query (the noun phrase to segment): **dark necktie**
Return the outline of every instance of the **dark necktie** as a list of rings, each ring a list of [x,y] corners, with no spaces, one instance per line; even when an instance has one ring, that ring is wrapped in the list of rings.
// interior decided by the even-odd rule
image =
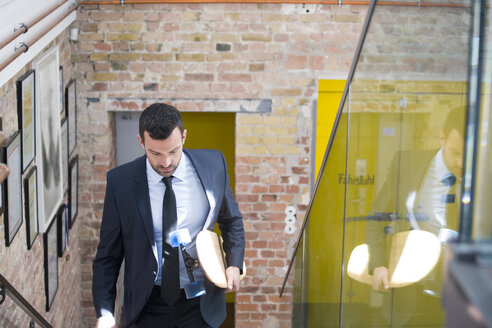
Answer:
[[[458,214],[459,216],[458,200],[456,194],[456,175],[450,173],[441,180],[444,185],[449,186],[449,189],[446,195],[443,195],[442,202],[446,204],[446,228],[456,231],[458,230]]]
[[[161,180],[165,183],[166,188],[163,200],[163,212],[162,235],[162,271],[161,296],[168,305],[172,305],[180,298],[180,284],[179,271],[178,248],[171,247],[169,234],[177,229],[177,219],[176,200],[174,192],[172,188],[172,176],[170,177],[165,177]]]

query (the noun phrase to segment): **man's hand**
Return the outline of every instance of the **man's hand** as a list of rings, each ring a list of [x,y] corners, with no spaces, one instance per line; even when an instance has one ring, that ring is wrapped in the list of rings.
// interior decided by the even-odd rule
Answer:
[[[378,267],[374,268],[373,273],[373,289],[377,291],[383,292],[387,292],[389,288],[389,273],[387,268],[383,266]]]
[[[226,270],[227,288],[225,292],[234,292],[239,290],[240,284],[240,271],[238,267],[233,266],[229,266]]]
[[[103,316],[99,318],[98,317],[96,324],[96,328],[115,328],[115,321],[114,317],[110,316]]]

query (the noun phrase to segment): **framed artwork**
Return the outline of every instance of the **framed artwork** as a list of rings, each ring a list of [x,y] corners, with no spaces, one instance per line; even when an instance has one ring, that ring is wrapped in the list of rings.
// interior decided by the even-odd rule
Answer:
[[[65,233],[66,247],[68,250],[69,246],[69,206],[67,205],[66,204],[63,215],[65,228]]]
[[[59,68],[59,90],[60,108],[60,114],[62,118],[65,116],[65,113],[64,108],[65,110],[64,101],[64,95],[63,72],[63,68],[61,65]]]
[[[21,186],[22,182],[21,157],[20,132],[16,131],[9,139],[3,149],[3,158],[10,171],[9,175],[4,182],[3,192],[5,196],[6,202],[4,210],[4,219],[6,246],[9,246],[14,238],[22,223],[22,207]]]
[[[3,190],[4,188],[5,181],[1,183],[0,184],[0,215],[4,213],[5,205],[5,194]],[[8,172],[2,172],[2,174],[7,173],[8,173],[9,168],[4,164],[2,164],[0,168],[0,170],[5,171],[7,171]],[[3,155],[3,151],[0,151],[0,162],[4,163]]]
[[[53,219],[46,231],[43,235],[44,249],[44,260],[45,282],[46,307],[46,311],[49,311],[57,291],[58,287],[58,265],[57,242],[57,230]]]
[[[70,190],[69,195],[69,205],[70,219],[70,223],[69,227],[72,228],[78,212],[78,154],[70,161],[69,168],[69,179],[70,183],[69,190]]]
[[[68,229],[66,219],[66,214],[67,208],[66,204],[62,204],[59,209],[57,216],[57,251],[58,257],[62,257],[64,253],[67,246],[67,235]]]
[[[69,122],[68,121],[69,141],[69,155],[70,157],[73,153],[77,144],[77,124],[76,113],[77,109],[76,102],[76,82],[73,78],[68,84],[65,91],[65,105],[67,109],[67,113]]]
[[[22,168],[23,174],[34,159],[35,155],[35,72],[31,69],[16,82],[17,90],[17,100],[18,122],[18,126],[21,132]]]
[[[68,123],[67,118],[63,118],[61,124],[61,138],[62,160],[62,168],[63,194],[65,195],[68,190],[69,185],[68,178],[69,163],[68,146],[68,127],[67,129]]]
[[[62,151],[61,140],[59,84],[59,58],[58,47],[54,47],[42,55],[33,65],[36,71],[36,147],[37,151],[36,162],[38,169],[38,206],[39,228],[40,232],[45,232],[56,214],[63,198],[62,167]]]
[[[27,236],[27,246],[28,250],[31,248],[38,234],[38,217],[37,194],[37,170],[36,166],[33,166],[26,176],[23,183],[24,189],[25,211],[26,228]]]

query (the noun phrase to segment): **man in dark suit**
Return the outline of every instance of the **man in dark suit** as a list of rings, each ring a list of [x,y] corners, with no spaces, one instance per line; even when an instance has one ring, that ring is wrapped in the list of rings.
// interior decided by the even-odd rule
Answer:
[[[93,300],[98,319],[97,327],[114,327],[114,312],[117,281],[121,264],[124,258],[124,286],[123,327],[218,327],[226,317],[224,291],[238,291],[244,255],[245,242],[242,218],[230,188],[225,159],[219,151],[182,149],[188,132],[184,128],[179,111],[170,105],[157,103],[150,106],[142,112],[139,122],[139,139],[146,155],[108,171],[106,191],[99,243],[93,266]],[[212,230],[217,222],[222,233],[227,265],[226,273],[228,285],[227,290],[220,289],[207,280],[199,267],[194,271],[195,279],[203,279],[206,292],[203,296],[188,299],[182,289],[189,281],[181,254],[171,246],[169,234],[179,229],[188,229],[192,241],[185,246],[192,257],[196,257],[195,240],[197,233],[204,229]]]
[[[457,237],[458,225],[459,186],[462,174],[464,142],[463,135],[465,107],[458,107],[449,112],[439,136],[441,148],[432,150],[408,150],[396,152],[384,181],[371,206],[371,215],[366,223],[366,239],[369,250],[369,272],[373,277],[372,286],[374,291],[379,292],[382,315],[395,326],[420,325],[425,317],[425,323],[431,326],[443,325],[444,316],[440,302],[441,267],[442,251],[439,261],[428,275],[416,283],[400,288],[390,288],[389,260],[391,248],[391,234],[412,230],[423,230],[434,234],[439,240],[442,246],[452,238]]]
[[[416,229],[428,231],[436,235],[444,245],[446,239],[457,235],[458,225],[457,219],[458,211],[458,198],[456,194],[462,176],[464,142],[463,135],[465,107],[457,107],[449,112],[440,134],[441,148],[436,150],[414,150],[398,152],[394,158],[382,187],[371,207],[372,214],[366,226],[367,240],[370,253],[369,271],[373,274],[373,288],[378,291],[389,290],[389,276],[388,267],[389,250],[387,234]]]

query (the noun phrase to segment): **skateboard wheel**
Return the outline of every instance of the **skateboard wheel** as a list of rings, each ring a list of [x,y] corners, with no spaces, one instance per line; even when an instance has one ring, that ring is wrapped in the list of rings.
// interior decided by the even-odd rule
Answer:
[[[169,235],[172,247],[178,247],[181,245],[185,245],[191,242],[191,238],[189,232],[190,231],[186,228],[182,229],[180,229],[170,233]]]

